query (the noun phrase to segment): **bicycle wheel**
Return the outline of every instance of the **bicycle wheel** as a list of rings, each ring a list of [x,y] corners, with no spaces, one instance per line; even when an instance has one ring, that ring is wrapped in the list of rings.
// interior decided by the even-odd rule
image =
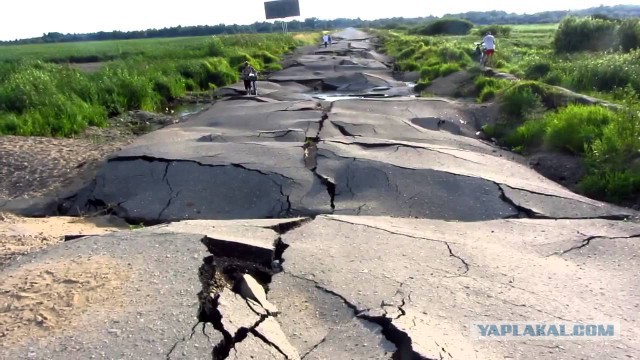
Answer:
[[[253,95],[258,95],[257,92],[257,85],[256,81],[252,81],[252,89]]]

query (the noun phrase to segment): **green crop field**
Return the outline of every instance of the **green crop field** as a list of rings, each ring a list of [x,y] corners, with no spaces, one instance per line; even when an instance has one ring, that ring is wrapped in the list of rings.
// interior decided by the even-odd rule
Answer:
[[[29,59],[56,62],[92,62],[125,59],[140,56],[150,59],[186,59],[210,56],[210,47],[214,38],[219,40],[224,47],[233,47],[243,49],[247,51],[262,50],[277,53],[282,51],[282,45],[291,46],[296,44],[292,37],[277,34],[259,35],[253,34],[230,35],[177,38],[168,38],[100,41],[18,45],[0,45],[0,62],[7,61],[15,61]],[[298,39],[308,39],[316,34],[308,34],[306,35],[298,35]]]
[[[161,108],[174,99],[184,96],[187,91],[206,91],[238,81],[239,68],[244,61],[249,61],[260,71],[278,70],[280,57],[300,45],[316,41],[317,33],[291,35],[271,34],[111,41],[0,46],[0,134],[55,136],[71,136],[82,131],[88,126],[106,126],[108,117],[130,110],[139,109],[153,111]],[[80,71],[77,64],[70,67],[69,63],[96,63],[92,71]]]

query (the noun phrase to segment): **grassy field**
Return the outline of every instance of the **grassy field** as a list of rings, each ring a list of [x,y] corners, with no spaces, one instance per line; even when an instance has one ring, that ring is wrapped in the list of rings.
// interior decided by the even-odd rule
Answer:
[[[249,51],[255,49],[279,53],[282,49],[281,44],[291,46],[296,44],[295,39],[304,41],[315,40],[316,34],[309,33],[307,34],[298,34],[293,37],[276,34],[260,35],[249,34],[176,38],[168,38],[79,42],[20,45],[0,45],[0,62],[30,60],[39,60],[51,62],[90,62],[105,61],[143,56],[148,59],[188,59],[210,56],[210,47],[214,38],[220,40],[221,45],[227,48],[233,47]]]
[[[474,52],[474,42],[479,42],[481,37],[479,32],[461,36],[426,36],[410,35],[402,31],[381,31],[385,51],[396,59],[399,70],[420,71],[421,77],[418,88],[425,88],[436,78],[464,69],[475,74],[475,93],[459,96],[477,96],[477,102],[497,100],[501,108],[501,115],[496,124],[485,128],[486,133],[518,152],[529,154],[543,150],[571,153],[583,158],[587,167],[587,173],[580,183],[578,190],[591,197],[617,202],[637,201],[640,193],[640,105],[640,49],[625,52],[616,48],[595,50],[597,35],[587,37],[585,42],[575,32],[610,31],[607,35],[619,35],[618,25],[589,19],[569,19],[566,24],[520,25],[509,27],[508,35],[497,33],[497,50],[493,65],[497,70],[513,74],[523,80],[515,82],[482,76]],[[576,100],[550,86],[555,85],[607,100],[619,105],[618,111],[595,105],[572,104]],[[570,46],[583,46],[589,50],[565,51],[563,40],[568,38]],[[640,39],[640,23],[631,19],[627,24],[636,34]],[[613,44],[612,36],[606,38]]]
[[[88,126],[106,126],[108,117],[130,110],[139,109],[153,111],[163,108],[168,102],[185,95],[186,91],[206,91],[238,81],[241,63],[248,61],[260,71],[278,70],[280,57],[300,45],[316,41],[317,33],[290,35],[272,34],[115,41],[8,46],[0,46],[0,134],[55,136],[72,136],[82,131]],[[96,72],[89,73],[78,70],[68,63],[101,62]]]

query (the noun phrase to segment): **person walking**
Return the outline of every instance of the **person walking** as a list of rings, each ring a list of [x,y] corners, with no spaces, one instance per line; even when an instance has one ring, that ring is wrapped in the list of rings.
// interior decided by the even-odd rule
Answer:
[[[484,66],[489,66],[492,62],[493,56],[495,52],[495,37],[490,33],[492,32],[487,32],[484,38],[483,37],[483,42],[485,50],[484,51],[485,55]]]
[[[327,34],[324,34],[323,37],[323,43],[325,48],[327,48],[329,44],[330,38],[331,37]]]
[[[244,66],[242,70],[242,77],[244,84],[245,90],[247,93],[247,95],[250,95],[252,91],[252,82],[256,80],[256,70],[250,65],[248,61],[245,61]]]

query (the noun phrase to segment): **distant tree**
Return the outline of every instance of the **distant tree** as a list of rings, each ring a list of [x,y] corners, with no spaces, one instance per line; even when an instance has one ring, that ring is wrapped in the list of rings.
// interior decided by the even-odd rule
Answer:
[[[600,51],[613,48],[616,42],[616,31],[618,25],[613,21],[589,18],[568,17],[561,22],[554,39],[554,44],[556,52]]]
[[[512,28],[508,26],[502,25],[486,25],[488,26],[483,26],[474,30],[474,34],[480,36],[482,36],[488,32],[490,32],[494,35],[502,37],[507,37],[511,34]]]
[[[152,29],[124,32],[119,31],[78,34],[47,33],[40,37],[6,42],[0,42],[0,44],[23,44],[40,43],[107,40],[120,39],[133,39],[186,36],[199,36],[242,33],[269,32],[276,32],[281,31],[280,26],[265,22],[257,22],[250,25],[225,25],[179,26],[171,28]],[[599,7],[575,11],[552,11],[533,14],[515,14],[502,11],[472,12],[445,15],[443,19],[462,19],[478,25],[495,25],[537,23],[555,23],[570,15],[578,17],[591,17],[595,20],[614,22],[611,19],[626,19],[640,16],[640,5],[617,5],[619,6]],[[289,31],[315,31],[321,29],[330,29],[351,27],[394,28],[408,28],[423,25],[427,22],[432,22],[439,19],[432,16],[427,17],[380,19],[369,21],[365,21],[359,18],[355,19],[348,19],[342,18],[331,20],[322,20],[315,18],[309,18],[302,21],[295,20],[288,23]],[[633,41],[633,33],[625,27],[624,35],[627,42]],[[449,31],[440,29],[436,32]],[[424,30],[429,33],[433,30]]]
[[[442,19],[440,20],[436,20],[425,25],[412,30],[412,33],[423,35],[464,35],[468,34],[474,25],[467,20],[459,19]]]
[[[629,19],[624,21],[620,26],[617,33],[619,45],[622,50],[627,52],[631,50],[640,48],[640,19]]]

